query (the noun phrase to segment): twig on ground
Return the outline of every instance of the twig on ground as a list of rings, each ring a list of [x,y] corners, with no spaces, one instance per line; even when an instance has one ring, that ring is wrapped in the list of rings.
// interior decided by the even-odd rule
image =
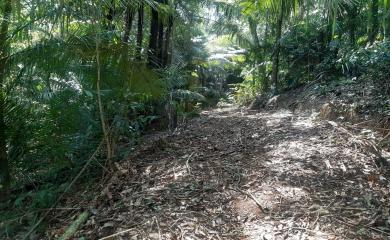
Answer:
[[[264,210],[264,209],[260,203],[253,195],[253,194],[250,193],[237,188],[228,188],[228,189],[239,192],[249,197],[254,201],[261,211],[261,212],[266,213]]]
[[[390,131],[384,138],[379,141],[379,145],[380,144],[386,140],[388,140],[386,139],[390,137]]]
[[[355,126],[357,126],[365,124],[373,121],[374,120],[369,120],[365,121],[355,124]]]
[[[365,208],[351,207],[331,207],[329,208],[344,210],[357,210],[364,211],[368,211],[370,210]]]
[[[111,236],[107,236],[99,239],[100,240],[104,240],[111,239],[122,234],[123,234],[133,231],[133,228],[131,228],[126,230],[110,235]]]
[[[293,230],[305,231],[313,234],[325,235],[327,236],[332,235],[334,234],[331,234],[320,232],[306,228],[298,227],[289,227],[291,228],[286,228],[290,230],[290,229]]]
[[[189,175],[191,175],[191,169],[189,163],[189,162],[191,158],[194,154],[195,153],[191,153],[188,158],[187,157],[186,164],[187,170]]]
[[[161,237],[161,232],[158,219],[156,216],[155,219],[157,225],[159,240],[163,239]]]
[[[175,222],[171,224],[170,227],[171,228],[178,222],[181,220],[182,220],[182,218],[178,218],[178,219],[174,221]]]
[[[320,217],[320,215],[317,211],[317,216],[314,222],[311,224],[313,228],[314,228],[318,221]]]

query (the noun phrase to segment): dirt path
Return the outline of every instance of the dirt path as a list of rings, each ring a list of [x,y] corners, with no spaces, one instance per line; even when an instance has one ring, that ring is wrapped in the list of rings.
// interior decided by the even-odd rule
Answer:
[[[87,238],[97,239],[124,231],[113,239],[384,239],[388,236],[390,199],[389,194],[389,177],[378,169],[372,157],[367,155],[348,137],[326,122],[316,122],[308,116],[294,114],[286,110],[270,112],[247,112],[228,105],[227,107],[205,112],[198,118],[193,119],[183,128],[172,135],[158,134],[146,137],[145,142],[129,160],[121,165],[122,173],[115,176],[98,200],[94,216],[90,219],[82,232]]]

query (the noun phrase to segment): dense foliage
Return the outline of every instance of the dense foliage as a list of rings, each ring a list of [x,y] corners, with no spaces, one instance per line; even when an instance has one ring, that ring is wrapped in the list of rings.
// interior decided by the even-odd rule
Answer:
[[[347,78],[374,83],[378,95],[390,96],[390,3],[386,0],[231,0],[221,1],[173,0],[95,0],[77,1],[1,0],[0,5],[0,200],[5,200],[0,209],[21,209],[27,205],[35,209],[48,208],[66,188],[67,184],[88,161],[97,148],[98,156],[89,168],[96,170],[82,176],[89,182],[104,171],[109,172],[115,168],[115,162],[126,157],[137,142],[139,136],[145,131],[167,127],[174,131],[178,121],[194,114],[203,106],[216,103],[230,87],[234,88],[235,99],[241,104],[247,104],[260,94],[271,95],[315,81],[326,81]],[[29,226],[34,225],[38,211],[28,216],[14,210],[1,216],[8,219],[0,231],[0,237],[20,230],[13,219],[17,219]]]
[[[247,50],[246,61],[242,67],[247,69],[244,82],[238,86],[237,100],[242,103],[250,102],[258,93],[267,93],[270,89],[273,94],[316,80],[334,80],[342,76],[361,78],[367,81],[375,81],[382,89],[384,94],[388,94],[389,44],[390,7],[388,1],[370,0],[371,1],[333,0],[288,1],[280,0],[258,1],[246,0],[244,1],[232,1],[219,3],[218,13],[219,17],[214,24],[214,31],[219,34],[230,35],[233,41]]]
[[[89,174],[83,174],[84,181],[92,181],[102,170],[110,171],[118,159],[123,159],[137,142],[138,137],[148,129],[170,127],[174,128],[177,121],[198,110],[196,106],[206,101],[200,93],[200,85],[191,74],[195,69],[194,60],[202,61],[207,57],[202,41],[191,41],[195,38],[202,38],[199,16],[192,12],[202,7],[198,1],[153,1],[149,0],[131,1],[67,1],[5,0],[0,2],[0,175],[0,195],[7,205],[0,207],[21,208],[48,208],[66,188],[67,184],[85,164],[97,148],[99,156],[91,164]],[[12,236],[18,221],[14,222],[2,221],[24,215],[11,210],[9,214],[1,214],[1,226],[0,235]],[[23,217],[19,221],[32,221],[25,224],[34,224],[36,213]]]

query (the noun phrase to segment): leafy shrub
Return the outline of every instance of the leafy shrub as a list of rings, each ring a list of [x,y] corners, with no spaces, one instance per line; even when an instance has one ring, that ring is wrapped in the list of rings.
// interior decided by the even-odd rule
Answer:
[[[347,49],[341,50],[339,54],[340,58],[338,60],[338,67],[342,69],[345,74],[349,74],[355,77],[359,77],[366,81],[372,81],[376,86],[377,91],[385,95],[389,95],[390,93],[390,42],[382,42],[374,45],[368,46],[364,48],[352,49]]]
[[[282,44],[282,54],[284,62],[285,74],[285,78],[282,84],[284,88],[292,88],[311,81],[315,75],[317,65],[324,60],[329,52],[329,46],[323,45],[323,37],[324,33],[320,22],[316,21],[304,22],[291,27],[287,33],[283,36],[281,44]],[[324,71],[327,66],[323,66],[322,71]],[[320,29],[320,31],[313,31],[313,29]]]

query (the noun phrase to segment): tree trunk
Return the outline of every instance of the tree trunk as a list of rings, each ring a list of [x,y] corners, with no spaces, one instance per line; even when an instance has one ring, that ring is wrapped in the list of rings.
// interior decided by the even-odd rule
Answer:
[[[253,51],[255,57],[254,66],[254,67],[258,70],[253,72],[252,89],[252,90],[254,94],[256,90],[255,87],[257,77],[260,76],[260,70],[261,72],[259,65],[262,61],[262,55],[260,52],[260,41],[258,37],[257,28],[257,23],[252,17],[248,17],[249,28],[253,43],[252,51]],[[256,74],[257,72],[258,76],[256,76]]]
[[[107,126],[104,114],[102,99],[101,88],[101,72],[100,51],[100,39],[98,34],[96,34],[96,40],[95,38],[96,46],[95,50],[96,52],[97,76],[97,81],[96,86],[97,92],[98,104],[99,112],[104,139],[106,143],[107,157],[107,161],[110,168],[110,169],[114,169],[114,166],[112,161],[113,159],[113,149],[111,143],[110,137],[109,130]]]
[[[0,6],[0,10],[2,10],[3,19],[0,26],[0,200],[5,200],[8,196],[10,184],[10,175],[8,158],[6,140],[6,131],[5,116],[5,100],[4,83],[6,76],[7,59],[9,44],[8,35],[9,23],[11,15],[12,7],[11,0],[4,0]]]
[[[266,62],[267,60],[266,56],[267,56],[266,50],[267,40],[269,36],[269,23],[270,25],[269,18],[269,13],[267,10],[266,15],[266,19],[263,43],[263,51],[262,49],[263,55],[263,59],[262,57],[263,62],[261,68],[262,77],[263,83],[263,91],[266,92],[269,90],[269,79],[267,71],[267,66]]]
[[[163,47],[164,43],[164,26],[162,22],[161,21],[159,22],[158,33],[157,51],[157,54],[156,54],[158,66],[161,66],[162,64]]]
[[[248,20],[250,31],[255,48],[255,51],[259,50],[260,46],[260,43],[257,32],[257,24],[252,17],[249,17]]]
[[[373,44],[377,36],[379,28],[378,11],[379,5],[378,0],[372,0],[370,6],[369,18],[368,25],[369,23],[368,30],[368,41],[371,43],[369,44]]]
[[[161,18],[159,22],[158,33],[158,39],[157,50],[157,54],[158,64],[160,67],[163,66],[163,62],[164,46],[165,39],[164,28],[164,23]],[[167,0],[161,0],[162,5],[163,4],[167,4]]]
[[[164,25],[162,21],[159,21],[158,31],[158,35],[157,52],[157,58],[158,66],[162,66],[162,62],[164,47]]]
[[[324,27],[323,33],[323,45],[327,47],[328,47],[332,40],[336,30],[335,25],[336,27],[336,19],[337,21],[336,13],[333,13],[333,10],[329,10],[327,11],[323,11],[326,12],[326,13],[324,17],[324,21],[328,22],[327,23]]]
[[[151,20],[150,35],[149,42],[148,61],[149,65],[153,67],[157,67],[158,66],[156,57],[157,49],[157,44],[159,28],[159,19],[158,13],[155,9],[151,8]]]
[[[171,39],[173,27],[173,18],[174,17],[170,16],[168,22],[167,31],[166,29],[165,38],[165,42],[162,57],[162,62],[163,66],[168,66],[170,63],[169,59],[171,58],[169,56],[171,44]]]
[[[349,12],[349,32],[350,42],[351,46],[355,46],[356,40],[356,26],[357,8],[355,4],[354,5],[350,7]]]
[[[276,37],[274,46],[274,50],[272,64],[272,81],[274,89],[274,94],[278,94],[278,81],[279,61],[280,50],[281,42],[280,44],[283,23],[284,9],[284,0],[282,0],[278,19],[276,29]]]
[[[123,42],[126,43],[129,41],[129,38],[132,27],[133,20],[134,16],[132,8],[129,6],[127,6],[125,13],[125,17],[124,22],[125,20],[125,26],[123,38]]]
[[[136,53],[136,57],[139,61],[141,58],[141,54],[143,38],[143,34],[144,16],[144,5],[143,3],[139,6],[138,13],[138,21],[137,38],[137,44]]]
[[[115,1],[113,0],[111,0],[111,3],[106,16],[107,24],[107,30],[111,31],[115,30],[115,26],[113,22],[115,13]]]
[[[383,17],[383,29],[384,35],[383,33],[384,39],[384,41],[389,41],[390,35],[390,3],[388,3],[385,7],[383,11],[385,13]]]

